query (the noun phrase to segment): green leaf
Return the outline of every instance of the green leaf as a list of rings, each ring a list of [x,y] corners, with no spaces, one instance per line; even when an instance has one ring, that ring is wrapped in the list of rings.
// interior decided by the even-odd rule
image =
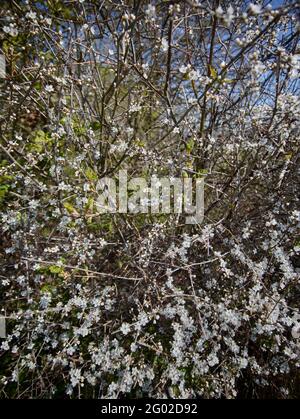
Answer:
[[[229,84],[234,82],[234,80],[230,79],[228,79],[224,78],[223,80],[222,78],[222,83],[226,83]]]
[[[89,168],[87,168],[85,172],[85,176],[86,176],[88,180],[93,181],[97,180],[98,178],[97,174],[93,169]]]
[[[62,267],[56,265],[53,265],[49,266],[49,272],[53,274],[62,274],[64,271]]]
[[[219,76],[218,75],[217,71],[213,66],[209,65],[210,76],[214,79],[215,79]]]
[[[186,146],[186,150],[188,153],[189,154],[193,151],[195,144],[194,140],[192,139],[191,139],[187,142]]]
[[[63,204],[64,208],[68,211],[69,214],[78,215],[78,212],[74,206],[69,202],[64,202]]]

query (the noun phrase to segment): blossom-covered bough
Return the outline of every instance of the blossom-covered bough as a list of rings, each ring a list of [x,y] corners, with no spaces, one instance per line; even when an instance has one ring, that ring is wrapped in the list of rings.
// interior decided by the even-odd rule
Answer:
[[[299,5],[292,1],[261,2],[235,1],[88,1],[4,1],[0,13],[0,54],[5,57],[6,73],[0,80],[0,192],[1,230],[0,259],[1,317],[6,319],[6,337],[0,340],[0,397],[23,398],[70,397],[74,398],[141,397],[236,398],[299,397],[300,287],[299,184]],[[205,177],[205,216],[201,225],[187,225],[179,214],[100,214],[97,208],[97,182],[104,177],[116,178],[120,170],[127,170],[130,176]]]

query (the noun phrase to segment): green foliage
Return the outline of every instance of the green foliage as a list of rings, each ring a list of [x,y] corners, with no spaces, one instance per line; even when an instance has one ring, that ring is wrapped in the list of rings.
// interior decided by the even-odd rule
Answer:
[[[0,206],[3,204],[9,193],[9,191],[11,187],[11,182],[13,181],[14,177],[14,176],[7,174],[7,170],[6,167],[8,164],[7,160],[2,160],[0,164],[0,168],[1,172],[0,171]]]
[[[98,175],[97,174],[92,168],[88,167],[85,171],[85,176],[86,176],[88,180],[92,181],[96,181],[98,179]]]
[[[65,276],[65,271],[63,267],[62,266],[53,264],[54,265],[43,265],[39,267],[37,271],[45,275],[49,275],[54,277],[57,278],[64,278]]]
[[[51,138],[50,134],[42,130],[38,130],[33,133],[32,139],[29,144],[28,146],[28,150],[32,152],[38,153],[42,153],[42,151],[43,151],[53,144],[53,140]]]

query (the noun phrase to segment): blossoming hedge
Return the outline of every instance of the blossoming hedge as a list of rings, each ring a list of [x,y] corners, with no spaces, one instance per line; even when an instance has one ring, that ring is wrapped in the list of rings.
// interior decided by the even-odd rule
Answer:
[[[6,60],[6,74],[0,81],[0,205],[1,227],[0,260],[1,316],[5,318],[7,335],[0,340],[0,398],[101,398],[142,397],[165,398],[299,398],[299,347],[300,329],[299,296],[300,241],[299,232],[299,5],[292,1],[250,3],[246,1],[112,1],[80,0],[71,2],[22,0],[18,2],[3,1],[0,13],[0,53]],[[104,177],[117,177],[121,168],[133,176],[205,177],[205,217],[201,225],[186,225],[183,216],[158,214],[101,214],[97,208],[97,182]]]

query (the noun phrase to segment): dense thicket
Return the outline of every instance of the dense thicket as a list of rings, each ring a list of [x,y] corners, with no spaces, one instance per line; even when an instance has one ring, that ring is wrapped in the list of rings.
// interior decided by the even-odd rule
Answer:
[[[36,398],[55,397],[191,397],[218,398],[299,397],[299,349],[300,327],[299,300],[299,120],[299,10],[296,2],[201,1],[97,1],[97,0],[2,1],[0,15],[0,52],[6,59],[6,77],[0,80],[0,199],[1,221],[0,267],[1,309],[7,323],[7,338],[0,341],[0,397]],[[143,214],[100,214],[97,207],[97,182],[104,176],[117,177],[120,169],[127,170],[130,176],[205,177],[205,218],[201,225],[186,225],[182,216]]]

